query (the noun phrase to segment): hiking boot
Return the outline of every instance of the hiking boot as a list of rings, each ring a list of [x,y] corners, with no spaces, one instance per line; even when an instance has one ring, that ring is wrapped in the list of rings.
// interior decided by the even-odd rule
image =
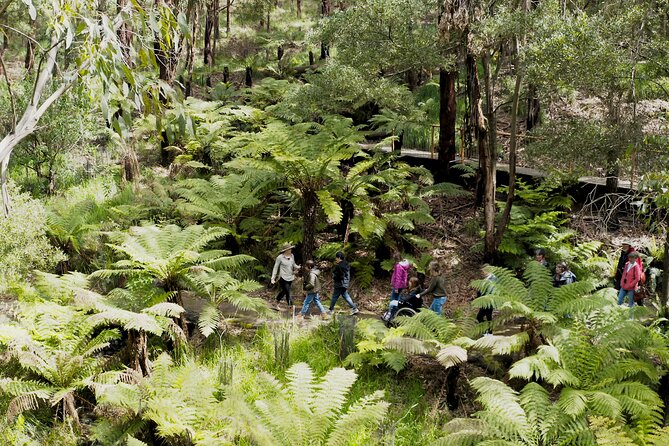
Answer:
[[[351,311],[350,315],[355,315],[359,313],[359,309],[357,308],[353,308]]]

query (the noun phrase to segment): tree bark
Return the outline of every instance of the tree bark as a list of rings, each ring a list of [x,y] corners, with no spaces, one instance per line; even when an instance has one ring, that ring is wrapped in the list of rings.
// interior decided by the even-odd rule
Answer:
[[[523,76],[522,71],[518,71],[516,78],[512,102],[511,119],[509,155],[509,175],[508,194],[504,210],[498,224],[495,239],[495,247],[494,251],[496,252],[500,245],[510,218],[510,214],[515,196],[516,170],[517,134],[517,127],[520,90]]]
[[[438,154],[439,166],[437,175],[441,181],[448,176],[451,162],[455,159],[456,149],[456,120],[457,116],[456,101],[455,82],[458,74],[457,70],[451,70],[449,71],[442,67],[439,72],[440,86],[440,98],[439,121],[440,129],[438,149]]]
[[[130,64],[130,51],[132,44],[132,39],[133,35],[132,30],[125,19],[118,28],[117,33],[121,47],[121,50],[125,60],[126,64]],[[117,13],[120,14],[123,10],[127,8],[128,4],[128,0],[117,0]]]
[[[246,87],[251,88],[253,85],[253,79],[252,77],[253,71],[251,67],[246,67],[245,72],[245,83]]]
[[[70,391],[63,399],[63,407],[64,413],[70,416],[73,420],[79,431],[81,430],[81,425],[79,417],[74,402],[74,396]]]
[[[212,60],[212,35],[214,31],[215,21],[215,16],[217,13],[214,8],[215,6],[215,0],[210,0],[207,6],[207,13],[205,21],[204,41],[203,56],[203,63],[211,69],[213,61]]]
[[[530,83],[527,88],[528,88],[527,95],[527,109],[526,128],[527,132],[531,130],[539,124],[540,124],[540,104],[537,92],[536,84]]]
[[[331,0],[321,0],[321,17],[323,18],[328,17],[331,13]],[[326,59],[329,55],[329,46],[325,43],[321,41],[321,48],[320,59],[322,60]]]
[[[231,4],[231,0],[226,0],[226,35],[229,35],[231,30],[230,11]]]
[[[26,41],[26,51],[24,61],[24,68],[29,72],[31,72],[34,66],[34,44],[32,39],[28,38]],[[34,29],[34,24],[33,27]]]
[[[477,98],[476,107],[473,111],[473,120],[475,124],[475,134],[478,145],[482,194],[482,200],[484,215],[484,228],[485,232],[484,243],[484,259],[490,263],[494,263],[495,257],[495,227],[496,205],[495,199],[496,191],[496,161],[495,146],[489,140],[490,118],[494,111],[492,88],[492,78],[490,68],[490,55],[486,52],[482,62],[485,79],[487,124],[481,108],[480,87],[477,75],[476,65],[470,67],[470,71],[473,71],[474,80],[472,84],[476,86],[475,94]]]
[[[164,81],[171,86],[176,76],[176,71],[178,63],[178,49],[172,48],[165,42],[160,34],[156,34],[154,37],[154,53],[159,69],[159,79]],[[177,12],[172,0],[166,0],[165,4],[174,10],[175,16]],[[155,0],[156,5],[160,4],[161,0]]]
[[[136,331],[131,329],[128,333],[128,343],[131,353],[132,368],[136,371],[142,374],[142,376],[151,376],[151,364],[148,355],[148,344],[147,333],[142,330]]]
[[[44,57],[44,63],[38,75],[34,85],[32,97],[19,121],[10,133],[0,140],[0,182],[2,193],[4,215],[8,216],[11,209],[10,200],[7,188],[7,175],[9,160],[14,149],[19,142],[34,132],[39,120],[52,104],[66,91],[70,88],[77,79],[76,75],[71,76],[68,80],[63,83],[40,105],[42,95],[46,86],[51,80],[56,64],[56,57],[62,43],[52,40],[50,49]]]
[[[668,229],[665,236],[664,249],[663,269],[662,278],[662,291],[660,295],[660,306],[659,313],[660,316],[667,317],[669,312],[667,308],[667,304],[669,301],[669,229]]]
[[[315,244],[316,226],[318,215],[318,198],[314,190],[307,190],[303,192],[303,204],[304,208],[303,223],[303,235],[302,256],[303,262],[313,257],[315,250]]]
[[[302,18],[302,0],[296,0],[296,8],[297,18],[300,19]]]

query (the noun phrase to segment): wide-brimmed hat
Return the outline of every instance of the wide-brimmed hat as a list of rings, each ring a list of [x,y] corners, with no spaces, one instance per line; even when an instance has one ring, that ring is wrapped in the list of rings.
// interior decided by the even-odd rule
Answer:
[[[282,253],[289,249],[293,249],[296,246],[290,243],[285,243],[279,246],[279,253]]]

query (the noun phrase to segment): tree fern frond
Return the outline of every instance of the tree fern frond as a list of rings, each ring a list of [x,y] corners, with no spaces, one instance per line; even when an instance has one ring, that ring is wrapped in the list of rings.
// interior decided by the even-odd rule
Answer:
[[[315,387],[316,391],[313,400],[313,411],[321,419],[325,419],[334,416],[342,410],[342,407],[351,388],[357,378],[357,374],[353,371],[340,368],[336,368],[329,371]]]
[[[389,407],[389,403],[383,401],[383,391],[376,391],[375,393],[360,400],[353,404],[344,415],[338,418],[325,444],[328,446],[344,446],[348,444],[351,438],[361,431],[377,425],[384,419]]]
[[[454,345],[450,345],[441,349],[437,354],[437,359],[445,368],[449,368],[460,364],[467,361],[467,351],[461,347]]]

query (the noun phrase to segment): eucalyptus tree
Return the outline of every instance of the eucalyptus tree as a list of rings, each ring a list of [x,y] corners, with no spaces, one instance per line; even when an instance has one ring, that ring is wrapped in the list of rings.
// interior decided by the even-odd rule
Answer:
[[[147,113],[159,111],[168,98],[178,98],[177,92],[164,82],[152,75],[156,63],[165,72],[169,71],[167,65],[174,64],[172,50],[179,49],[181,42],[181,29],[178,25],[178,20],[169,7],[158,2],[154,5],[129,4],[111,18],[92,0],[69,2],[67,8],[62,7],[61,2],[54,0],[35,5],[30,1],[23,2],[32,21],[42,16],[50,18],[39,23],[44,25],[45,41],[33,41],[34,45],[40,55],[34,82],[24,106],[20,107],[12,87],[12,82],[4,69],[11,109],[12,120],[0,142],[0,181],[5,215],[11,210],[6,184],[10,157],[17,144],[36,131],[39,122],[49,108],[68,90],[78,84],[87,86],[92,97],[99,101],[103,116],[121,133],[126,133],[131,124],[133,111],[140,110]],[[144,30],[148,23],[158,42],[154,48],[144,45],[144,39],[134,39],[132,46],[128,47],[125,31],[129,25],[134,30]]]
[[[665,75],[663,67],[666,57],[667,40],[663,18],[667,11],[667,3],[641,1],[629,3],[623,9],[618,1],[571,3],[566,9],[556,1],[543,1],[538,8],[539,13],[534,37],[526,52],[528,63],[527,74],[547,96],[563,96],[565,91],[571,91],[594,101],[598,113],[576,112],[568,113],[546,131],[547,142],[552,141],[551,134],[566,138],[565,147],[558,152],[551,146],[554,155],[546,154],[545,145],[536,150],[544,157],[555,160],[558,153],[561,158],[574,160],[574,165],[587,169],[592,169],[585,162],[596,163],[603,158],[607,179],[607,191],[614,192],[617,187],[621,164],[626,158],[647,146],[653,147],[652,128],[646,128],[639,104],[643,99],[666,98],[666,91],[657,84]],[[570,139],[569,134],[583,135]]]

